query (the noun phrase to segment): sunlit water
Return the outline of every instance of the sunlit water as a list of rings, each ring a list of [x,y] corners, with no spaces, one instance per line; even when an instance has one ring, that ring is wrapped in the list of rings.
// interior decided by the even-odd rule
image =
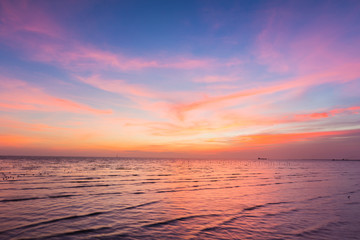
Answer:
[[[207,160],[84,158],[41,157],[0,157],[0,239],[141,239],[360,239],[360,162],[315,160],[311,161],[291,160]]]

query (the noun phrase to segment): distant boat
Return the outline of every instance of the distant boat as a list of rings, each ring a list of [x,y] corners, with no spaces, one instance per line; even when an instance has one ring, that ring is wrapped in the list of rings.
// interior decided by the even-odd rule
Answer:
[[[259,157],[258,156],[258,160],[267,160],[267,158]]]

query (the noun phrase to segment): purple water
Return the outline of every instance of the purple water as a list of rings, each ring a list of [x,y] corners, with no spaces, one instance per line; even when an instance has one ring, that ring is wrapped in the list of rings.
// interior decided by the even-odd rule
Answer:
[[[202,160],[92,158],[48,157],[0,157],[0,239],[192,239],[360,239],[360,161],[302,160]]]

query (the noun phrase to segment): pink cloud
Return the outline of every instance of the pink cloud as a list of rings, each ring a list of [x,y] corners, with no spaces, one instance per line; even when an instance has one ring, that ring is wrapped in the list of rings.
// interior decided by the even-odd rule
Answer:
[[[315,17],[311,23],[306,21],[299,26],[295,25],[297,23],[299,15],[293,13],[297,10],[289,6],[282,6],[280,7],[274,7],[262,12],[259,18],[263,24],[263,28],[259,33],[256,39],[253,52],[256,58],[256,62],[266,66],[270,72],[303,74],[307,74],[311,72],[322,71],[359,61],[358,52],[353,46],[357,45],[359,39],[354,37],[344,39],[344,36],[355,29],[352,25],[351,18],[338,19],[335,23],[333,16],[325,11],[321,12]],[[354,11],[348,15],[357,13],[358,6],[354,6]]]
[[[308,114],[303,114],[295,115],[294,118],[296,120],[301,120],[316,119],[327,118],[338,115],[344,113],[354,114],[358,114],[360,109],[360,106],[352,106],[354,107],[342,108],[332,109],[332,110],[325,112],[319,112]]]
[[[107,114],[111,113],[111,110],[102,110],[93,108],[86,105],[69,100],[61,98],[55,97],[46,93],[41,89],[31,86],[25,82],[20,80],[12,79],[8,79],[0,78],[0,85],[1,86],[0,93],[0,107],[4,109],[11,110],[25,110],[48,111],[66,111],[78,113],[83,112],[98,114]]]
[[[44,9],[35,2],[31,2],[22,0],[16,1],[9,1],[5,0],[0,2],[1,27],[0,36],[5,37],[14,37],[14,34],[20,34],[25,32],[43,35],[54,38],[60,38],[64,33],[63,29],[57,24],[53,20],[49,14],[48,15],[45,9]]]
[[[240,64],[239,59],[230,59],[229,61],[221,62],[211,58],[200,58],[179,56],[148,59],[139,57],[126,56],[120,53],[116,53],[100,49],[89,45],[75,38],[75,35],[57,23],[53,17],[47,14],[46,10],[35,3],[30,3],[27,1],[1,1],[0,5],[1,23],[0,37],[9,45],[18,50],[21,49],[32,59],[39,61],[57,65],[74,71],[85,70],[101,70],[108,69],[124,71],[130,71],[151,68],[182,69],[211,69],[221,66],[232,66]]]
[[[360,63],[347,63],[339,66],[333,69],[288,79],[282,81],[274,82],[263,87],[251,88],[233,93],[216,96],[207,96],[200,100],[187,103],[179,103],[173,105],[172,109],[179,119],[184,119],[186,112],[205,107],[222,103],[223,106],[229,106],[239,104],[239,99],[254,96],[261,96],[269,94],[277,93],[293,89],[305,88],[306,89],[313,86],[330,83],[342,83],[357,80],[360,76]],[[227,101],[227,105],[223,104]]]
[[[149,59],[129,57],[123,55],[119,53],[114,53],[98,49],[94,47],[88,46],[85,47],[83,43],[73,42],[67,43],[65,48],[61,45],[46,42],[41,45],[36,53],[33,53],[34,58],[39,61],[60,64],[64,67],[73,70],[90,70],[88,69],[96,70],[111,69],[123,71],[130,71],[151,68],[187,69],[198,69],[215,67],[217,63],[212,59],[202,59],[178,57],[163,59]]]
[[[305,122],[316,121],[321,119],[334,117],[343,114],[359,114],[360,106],[352,106],[354,107],[332,109],[326,112],[315,112],[304,114],[290,114],[282,116],[271,117],[255,113],[261,112],[261,109],[257,109],[254,107],[250,107],[240,110],[222,110],[220,114],[215,114],[208,118],[204,117],[199,119],[181,122],[150,122],[146,125],[148,128],[151,134],[158,136],[192,136],[206,133],[207,134],[226,132],[231,132],[235,130],[253,128],[255,125],[257,128],[282,126],[285,124],[295,124]]]
[[[144,85],[127,83],[125,80],[117,79],[109,79],[103,78],[99,75],[94,75],[90,77],[86,77],[76,76],[77,79],[82,82],[90,85],[99,89],[104,90],[110,92],[117,93],[128,98],[135,104],[130,107],[139,109],[154,114],[156,114],[161,117],[172,118],[171,113],[172,115],[173,102],[179,101],[183,99],[194,99],[194,97],[201,94],[200,92],[190,91],[178,91],[174,92],[160,91],[152,89]]]
[[[126,96],[130,96],[147,98],[151,98],[158,99],[162,97],[167,97],[165,93],[163,93],[149,89],[149,88],[143,85],[137,84],[128,84],[125,80],[117,79],[105,79],[98,75],[94,75],[90,77],[85,77],[77,76],[76,78],[81,81],[94,87],[107,91],[120,94]]]
[[[209,75],[207,76],[201,77],[193,79],[194,82],[203,83],[210,83],[227,82],[231,82],[236,81],[240,78],[233,76],[225,76],[213,75]]]
[[[2,128],[11,129],[16,129],[28,131],[43,132],[58,130],[60,131],[65,130],[70,130],[70,129],[62,127],[52,126],[47,124],[41,123],[30,123],[10,118],[4,118],[4,117],[0,119],[0,123]]]
[[[179,57],[164,59],[147,59],[132,57],[127,57],[119,53],[114,53],[102,50],[89,46],[70,37],[71,33],[65,30],[58,24],[54,20],[50,15],[46,14],[46,10],[33,3],[26,1],[0,1],[1,24],[0,37],[6,40],[8,44],[16,48],[20,47],[27,52],[30,57],[36,60],[60,65],[73,70],[82,70],[110,68],[124,71],[151,68],[193,69],[214,67],[215,62],[211,59],[202,59]]]

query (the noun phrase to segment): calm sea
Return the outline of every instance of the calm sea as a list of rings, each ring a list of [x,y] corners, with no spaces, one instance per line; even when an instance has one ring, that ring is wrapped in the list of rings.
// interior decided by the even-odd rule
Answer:
[[[0,157],[0,239],[318,239],[360,239],[360,161],[302,160],[202,160],[160,159],[90,158],[52,157]]]

